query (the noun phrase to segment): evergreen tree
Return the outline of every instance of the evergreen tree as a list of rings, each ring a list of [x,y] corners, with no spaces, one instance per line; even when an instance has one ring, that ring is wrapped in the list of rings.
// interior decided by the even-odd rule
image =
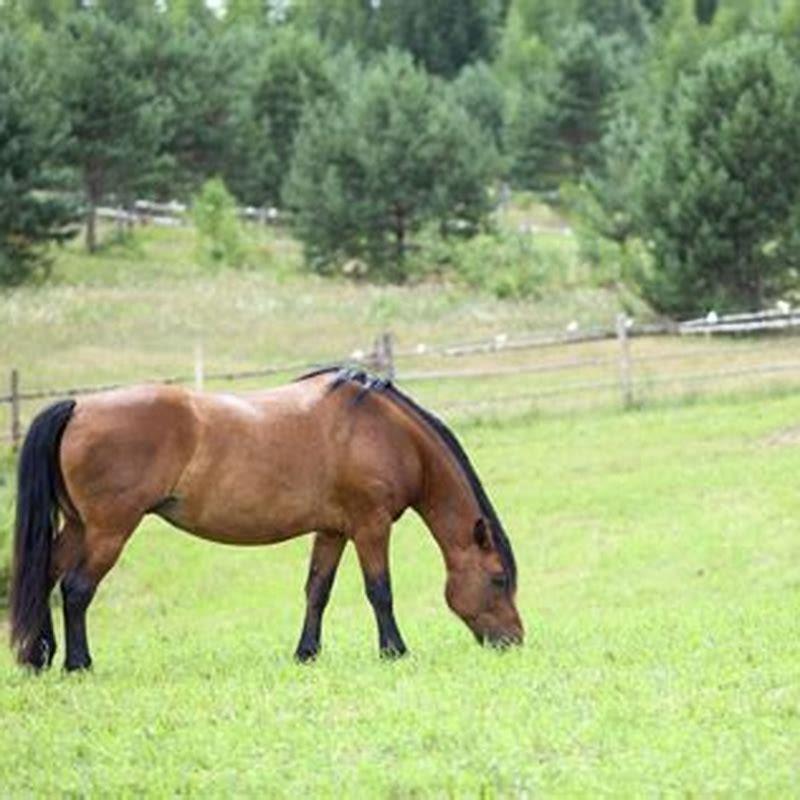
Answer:
[[[96,248],[95,208],[110,193],[118,202],[129,203],[139,186],[150,183],[160,164],[158,158],[161,146],[164,108],[146,71],[144,40],[140,30],[113,21],[100,12],[79,12],[69,18],[56,41],[53,68],[57,81],[62,113],[70,133],[66,155],[71,166],[79,170],[88,208],[86,241],[90,251]]]
[[[143,59],[144,68],[165,111],[161,151],[167,158],[168,168],[161,170],[156,188],[160,195],[189,197],[208,179],[220,175],[231,185],[237,183],[236,176],[245,171],[242,165],[250,157],[257,133],[248,127],[251,111],[246,67],[258,58],[263,44],[260,34],[238,25],[224,30],[212,29],[189,19],[178,24],[167,18],[159,20],[149,29]]]
[[[516,183],[537,188],[553,188],[566,179],[579,177],[599,163],[599,145],[611,115],[616,95],[633,76],[634,54],[625,37],[618,35],[602,36],[589,24],[581,23],[566,29],[555,50],[554,64],[529,87],[522,85],[512,90],[507,135],[507,149],[512,159],[512,174]]]
[[[455,99],[471,119],[476,120],[491,138],[498,150],[502,148],[506,112],[504,88],[490,67],[482,62],[472,65],[467,65],[452,83],[452,89]]]
[[[800,106],[800,73],[781,45],[773,38],[744,35],[710,52],[702,60],[697,74],[683,78],[674,108],[657,135],[647,138],[640,161],[633,167],[638,191],[631,204],[638,210],[639,235],[652,243],[657,270],[646,286],[652,300],[666,310],[757,307],[780,291],[800,263],[800,237],[797,232],[800,217],[800,129],[797,125],[797,110]]]
[[[371,65],[340,100],[318,103],[303,116],[285,196],[296,213],[296,230],[305,246],[312,267],[327,273],[345,258],[366,258],[375,274],[396,280],[404,277],[404,257],[410,236],[427,222],[437,222],[443,231],[454,217],[477,226],[490,208],[486,189],[497,164],[490,140],[453,100],[441,84],[413,64],[408,56],[392,52]]]
[[[53,171],[53,164],[63,144],[65,131],[59,123],[53,103],[48,98],[48,93],[41,71],[30,57],[22,40],[8,32],[0,31],[0,285],[13,285],[47,273],[48,267],[44,245],[50,242],[59,242],[74,232],[75,210],[63,195],[51,191],[57,181]]]
[[[430,72],[450,78],[454,77],[465,65],[480,60],[489,60],[494,54],[497,34],[501,27],[506,4],[489,0],[398,0],[383,0],[379,5],[379,13],[385,17],[389,35],[388,44],[407,51]]]
[[[245,66],[246,96],[237,107],[234,122],[238,130],[239,150],[229,162],[224,172],[230,187],[236,195],[246,202],[261,205],[267,202],[279,204],[282,188],[291,163],[295,139],[304,108],[316,100],[333,94],[334,90],[328,71],[325,52],[318,39],[309,33],[298,32],[292,27],[280,27],[269,32],[263,39],[263,51],[254,56],[251,66]]]

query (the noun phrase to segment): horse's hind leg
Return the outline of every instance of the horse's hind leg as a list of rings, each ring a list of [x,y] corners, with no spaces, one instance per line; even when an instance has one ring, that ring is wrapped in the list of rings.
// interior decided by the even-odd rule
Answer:
[[[119,557],[125,543],[136,527],[136,523],[118,527],[110,528],[87,525],[79,558],[67,569],[61,582],[65,628],[66,647],[65,670],[70,671],[90,668],[92,661],[89,650],[86,628],[86,613],[99,583]]]
[[[50,565],[45,596],[49,597],[56,583],[81,546],[83,533],[80,524],[68,518],[51,545]],[[22,660],[36,670],[40,670],[49,667],[52,663],[57,648],[51,611],[48,604],[40,632],[31,642]]]
[[[322,617],[329,598],[330,592],[346,541],[343,535],[336,533],[320,532],[315,535],[306,586],[307,608],[302,632],[296,651],[295,656],[298,661],[305,662],[316,658],[320,648]]]

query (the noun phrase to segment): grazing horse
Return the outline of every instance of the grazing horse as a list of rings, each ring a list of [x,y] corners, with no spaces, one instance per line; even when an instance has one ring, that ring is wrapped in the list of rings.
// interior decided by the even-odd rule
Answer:
[[[388,559],[390,526],[410,506],[420,514],[442,551],[447,571],[446,600],[481,642],[499,645],[522,642],[523,627],[515,605],[516,568],[509,540],[471,464],[450,429],[390,383],[352,369],[333,367],[312,372],[285,386],[247,396],[196,393],[182,388],[150,385],[106,392],[57,403],[35,417],[20,455],[11,610],[11,640],[20,662],[37,669],[51,665],[56,646],[48,598],[60,578],[66,639],[66,670],[86,669],[91,665],[84,617],[98,585],[145,514],[154,513],[183,530],[213,541],[242,545],[271,544],[315,531],[306,588],[307,608],[296,657],[305,662],[319,652],[322,617],[345,544],[350,538],[357,549],[368,598],[376,616],[381,654],[402,655],[406,649],[394,618]]]

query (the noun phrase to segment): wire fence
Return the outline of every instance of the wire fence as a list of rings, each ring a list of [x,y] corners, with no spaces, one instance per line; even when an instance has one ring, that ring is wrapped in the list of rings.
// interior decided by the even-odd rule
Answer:
[[[506,413],[526,408],[539,410],[618,405],[629,407],[657,400],[718,392],[737,392],[800,386],[800,357],[795,336],[800,330],[800,311],[776,309],[755,314],[705,317],[680,323],[639,324],[621,314],[608,328],[579,329],[574,323],[566,330],[500,334],[486,340],[400,346],[389,333],[383,333],[367,348],[343,355],[342,362],[362,366],[407,386],[420,401],[439,411],[458,414]],[[193,371],[154,378],[150,382],[218,389],[234,385],[238,388],[268,387],[331,361],[311,358],[235,371],[206,371],[202,348],[195,349]],[[45,401],[118,388],[127,384],[119,383],[52,388],[25,389],[23,373],[13,368],[8,377],[8,393],[0,396],[1,439],[17,449],[24,435],[25,423]]]

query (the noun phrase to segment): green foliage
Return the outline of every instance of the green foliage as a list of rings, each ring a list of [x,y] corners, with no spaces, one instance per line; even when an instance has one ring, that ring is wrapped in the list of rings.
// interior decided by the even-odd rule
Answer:
[[[296,19],[307,26],[335,50],[351,45],[365,58],[392,48],[410,52],[416,63],[432,73],[452,78],[467,64],[482,60],[488,60],[494,55],[498,34],[502,27],[507,0],[438,0],[434,3],[423,0],[382,0],[378,3],[367,0],[308,0],[296,14]]]
[[[631,76],[633,55],[627,41],[619,35],[600,35],[595,28],[586,22],[566,29],[558,40],[551,67],[531,83],[519,83],[512,95],[507,132],[507,149],[512,159],[511,175],[517,184],[537,188],[553,188],[563,180],[579,176],[598,163],[598,145],[607,126],[616,94]]]
[[[530,235],[515,235],[482,234],[469,241],[455,245],[452,256],[456,273],[470,286],[490,293],[499,299],[511,299],[520,300],[540,297],[552,272],[556,272],[556,266],[550,259],[546,260],[536,248]]]
[[[342,98],[319,103],[306,114],[299,133],[286,196],[295,213],[295,228],[306,249],[312,267],[320,272],[331,272],[349,258],[365,258],[374,276],[400,280],[404,275],[403,262],[410,236],[426,222],[436,221],[444,233],[454,219],[472,228],[481,224],[489,210],[487,185],[496,167],[496,152],[478,124],[470,120],[441,83],[413,65],[409,56],[391,52],[357,75]]]
[[[498,150],[502,150],[506,111],[506,100],[503,87],[493,70],[485,63],[481,62],[476,64],[466,66],[451,84],[455,99],[471,119],[476,120],[490,137]]]
[[[162,163],[160,159],[162,132],[166,109],[146,71],[144,34],[142,30],[111,19],[102,13],[80,12],[70,17],[55,39],[51,68],[57,84],[62,116],[69,129],[66,156],[69,164],[79,170],[81,183],[90,210],[87,237],[88,249],[94,249],[94,208],[111,193],[120,203],[130,203],[141,188],[152,183]]]
[[[238,151],[229,154],[224,173],[234,193],[247,203],[279,205],[283,186],[290,167],[296,136],[304,109],[310,104],[334,93],[324,50],[316,37],[289,27],[280,27],[266,35],[263,52],[254,55],[252,67],[247,67],[245,97],[234,118]]]
[[[64,143],[65,133],[52,100],[48,96],[44,75],[34,59],[32,50],[24,41],[0,29],[0,286],[14,285],[46,275],[49,268],[44,246],[51,242],[59,242],[75,232],[69,227],[75,217],[75,208],[64,196],[50,191],[59,180],[52,167]]]
[[[201,259],[212,264],[241,267],[245,259],[245,251],[242,234],[236,212],[236,202],[220,178],[207,180],[193,202],[192,216],[198,232]]]
[[[795,112],[800,105],[800,72],[774,38],[743,36],[709,53],[702,61],[697,75],[683,79],[676,103],[658,136],[649,138],[636,168],[640,234],[651,241],[658,271],[645,286],[653,301],[666,310],[755,307],[782,292],[800,264],[800,240],[797,233],[800,216],[800,133]]]
[[[157,177],[155,187],[161,195],[186,197],[194,193],[205,180],[221,174],[231,186],[239,184],[247,173],[247,163],[258,143],[257,134],[249,125],[252,117],[249,97],[250,85],[245,68],[260,55],[260,37],[241,28],[226,29],[220,32],[199,23],[191,17],[181,25],[162,18],[148,28],[147,50],[143,57],[146,73],[166,112],[160,149],[169,159]]]
[[[440,0],[434,3],[427,0],[385,0],[380,4],[379,13],[388,17],[389,45],[409,51],[417,62],[425,67],[429,72],[447,77],[453,77],[467,64],[480,60],[487,60],[493,56],[496,30],[500,27],[505,4],[496,0]]]

